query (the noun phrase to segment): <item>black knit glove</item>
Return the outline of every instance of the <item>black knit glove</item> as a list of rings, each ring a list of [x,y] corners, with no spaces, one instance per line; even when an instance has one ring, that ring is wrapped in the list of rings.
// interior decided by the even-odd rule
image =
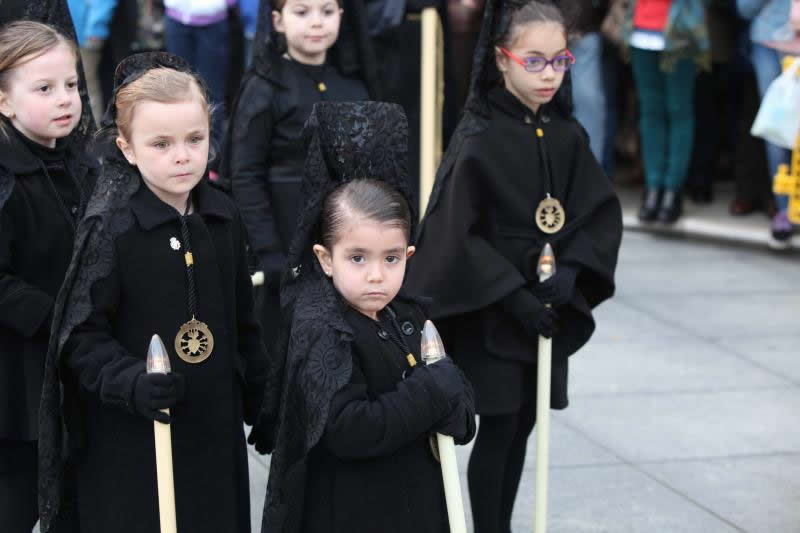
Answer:
[[[475,401],[474,392],[471,384],[459,369],[462,385],[462,392],[459,401],[449,414],[434,427],[434,431],[446,435],[453,436],[455,444],[462,445],[468,443],[473,439],[476,431],[475,412]]]
[[[174,372],[167,374],[154,373],[150,374],[143,372],[137,377],[134,387],[134,405],[136,410],[146,418],[164,423],[170,423],[171,419],[169,415],[160,410],[172,407],[182,400],[185,392],[185,381],[182,374]]]
[[[575,290],[575,283],[577,274],[577,270],[568,266],[559,266],[555,275],[543,282],[536,282],[532,285],[531,289],[533,293],[540,302],[549,303],[554,307],[558,307],[567,303],[571,300]]]
[[[464,395],[464,386],[465,378],[462,372],[453,362],[451,358],[445,358],[435,363],[423,366],[417,366],[411,376],[413,378],[418,377],[417,374],[427,373],[430,377],[433,384],[447,401],[448,409],[447,413],[461,403]]]
[[[529,289],[522,287],[512,293],[501,301],[501,305],[506,312],[513,316],[531,337],[536,337],[540,335],[546,338],[551,338],[558,333],[558,314],[554,309],[546,307]]]
[[[286,263],[286,259],[285,255],[279,252],[263,252],[258,254],[259,265],[265,276],[265,284],[276,289],[279,287],[281,275]]]

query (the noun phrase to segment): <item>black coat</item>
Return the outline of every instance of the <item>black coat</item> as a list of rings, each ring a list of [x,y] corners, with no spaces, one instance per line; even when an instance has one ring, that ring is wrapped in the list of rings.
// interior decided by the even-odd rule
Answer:
[[[428,430],[415,435],[407,430],[422,423],[429,430],[436,406],[422,406],[424,399],[413,397],[414,389],[398,388],[405,375],[412,372],[403,349],[386,332],[395,330],[385,318],[380,324],[352,309],[347,309],[345,319],[355,332],[352,347],[352,373],[349,383],[332,398],[325,431],[321,441],[309,452],[303,531],[308,533],[337,532],[345,533],[368,532],[447,532],[448,527],[440,465],[434,458],[430,447]],[[397,322],[410,350],[420,360],[420,332],[425,319],[416,307],[396,301],[391,305],[398,315]]]
[[[430,313],[442,330],[447,348],[474,384],[479,414],[513,413],[534,396],[537,342],[503,307],[502,300],[521,287],[536,283],[534,262],[546,241],[553,245],[557,265],[577,270],[576,289],[571,300],[559,309],[561,331],[553,341],[552,408],[567,407],[567,358],[589,339],[595,327],[591,309],[614,293],[614,272],[622,233],[620,204],[608,180],[589,150],[587,138],[577,122],[546,106],[535,115],[502,86],[489,92],[489,118],[483,118],[469,111],[464,119],[458,146],[451,146],[435,187],[407,275],[410,290],[435,299]],[[551,236],[540,231],[534,222],[534,211],[548,190],[544,164],[548,165],[553,182],[552,195],[561,201],[566,212],[566,226]],[[543,130],[543,139],[537,139],[536,128]]]
[[[113,241],[114,266],[109,275],[96,282],[91,291],[92,314],[75,328],[64,345],[62,378],[75,381],[66,391],[77,389],[81,415],[67,420],[71,436],[80,435],[86,446],[73,455],[81,533],[157,531],[159,527],[154,459],[153,423],[135,412],[133,393],[137,377],[144,371],[147,348],[152,334],[159,334],[167,347],[172,370],[185,376],[186,390],[183,400],[171,410],[173,457],[178,528],[184,532],[250,532],[248,468],[242,422],[252,423],[263,398],[267,359],[253,311],[252,291],[245,258],[245,232],[233,201],[204,181],[193,190],[194,213],[188,217],[198,298],[198,320],[207,323],[215,337],[213,355],[201,364],[186,363],[176,355],[173,345],[177,331],[188,318],[186,269],[178,213],[141,184],[117,219],[132,215],[134,223]],[[181,244],[176,251],[173,238]]]
[[[272,263],[261,265],[268,274],[277,274],[283,262],[275,256],[282,257],[287,253],[297,222],[297,217],[302,205],[301,184],[306,153],[301,133],[315,103],[322,101],[359,101],[368,99],[367,87],[358,78],[343,77],[333,65],[316,66],[305,65],[279,57],[273,57],[268,69],[254,69],[245,78],[232,114],[231,127],[223,165],[224,179],[230,180],[234,198],[241,210],[253,251],[262,259],[269,254],[273,255]],[[323,82],[326,90],[322,93],[317,86]]]
[[[74,227],[80,217],[96,178],[96,164],[85,154],[81,143],[72,144],[72,139],[59,140],[56,149],[50,150],[26,139],[9,126],[9,137],[0,135],[0,245],[0,397],[0,440],[34,441],[38,439],[38,416],[44,366],[54,302],[72,255]]]

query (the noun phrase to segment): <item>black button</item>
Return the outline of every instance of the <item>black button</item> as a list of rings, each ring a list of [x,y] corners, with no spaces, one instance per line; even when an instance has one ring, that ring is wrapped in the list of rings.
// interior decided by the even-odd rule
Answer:
[[[389,337],[388,333],[383,329],[379,329],[377,334],[378,334],[379,337],[384,340],[387,340]]]
[[[402,323],[401,328],[402,331],[405,335],[410,336],[414,333],[415,329],[413,324],[408,321],[406,321]]]

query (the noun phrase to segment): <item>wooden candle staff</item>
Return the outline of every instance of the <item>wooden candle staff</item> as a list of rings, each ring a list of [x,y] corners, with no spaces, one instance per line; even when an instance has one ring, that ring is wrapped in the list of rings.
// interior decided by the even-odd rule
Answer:
[[[452,437],[436,433],[438,451],[441,465],[447,510],[451,533],[466,533],[466,526],[458,467],[454,441]],[[423,328],[421,338],[421,357],[426,365],[434,364],[447,356],[441,338],[432,322],[426,321]]]
[[[549,422],[552,356],[552,339],[539,336],[538,343],[537,377],[536,430],[536,454],[535,533],[546,533],[547,512],[549,453]],[[540,282],[544,282],[555,274],[556,270],[555,258],[551,247],[549,243],[544,246],[538,262],[537,271]]]
[[[174,486],[171,437],[171,426],[154,420],[154,429],[157,481],[159,508],[160,533],[177,533]],[[170,364],[166,349],[160,337],[156,334],[152,338],[148,349],[147,360],[147,373],[157,373],[168,374],[171,370]],[[169,408],[162,411],[169,414]]]

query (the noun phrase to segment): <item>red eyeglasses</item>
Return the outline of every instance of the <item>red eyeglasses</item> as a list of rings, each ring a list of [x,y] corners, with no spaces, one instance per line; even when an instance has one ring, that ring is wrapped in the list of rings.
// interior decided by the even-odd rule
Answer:
[[[569,70],[571,65],[575,63],[575,59],[569,50],[565,50],[564,54],[557,55],[550,60],[537,56],[533,57],[529,57],[523,60],[507,49],[500,47],[499,49],[507,56],[520,65],[528,72],[535,73],[543,71],[550,64],[556,72],[565,72]]]

